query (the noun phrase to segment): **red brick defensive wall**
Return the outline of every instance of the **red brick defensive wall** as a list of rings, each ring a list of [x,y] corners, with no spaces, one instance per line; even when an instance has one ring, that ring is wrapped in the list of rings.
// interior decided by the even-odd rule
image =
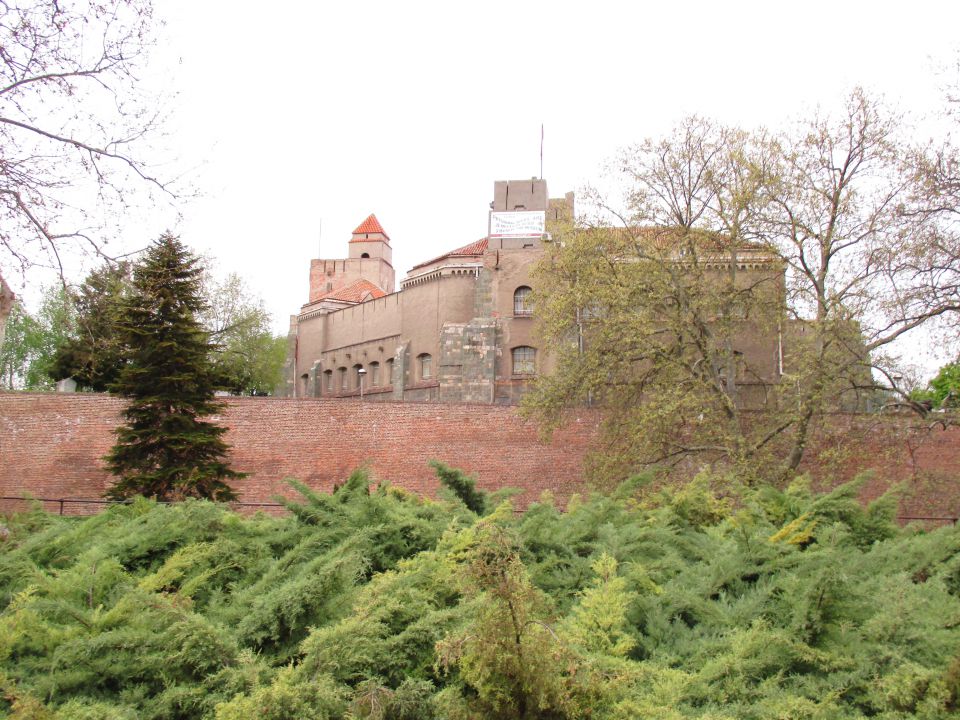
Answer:
[[[273,398],[230,398],[219,420],[230,428],[225,438],[231,446],[231,467],[250,474],[233,485],[244,502],[270,502],[276,494],[294,494],[284,480],[293,477],[316,489],[328,490],[345,479],[353,469],[366,464],[375,478],[424,494],[434,494],[439,484],[427,462],[435,459],[477,475],[482,488],[516,487],[526,490],[521,502],[533,501],[545,487],[564,497],[581,488],[583,458],[596,435],[597,417],[592,413],[557,434],[548,444],[540,441],[536,427],[508,407]],[[0,496],[19,496],[25,491],[38,498],[95,498],[101,496],[112,480],[100,463],[114,441],[112,431],[120,421],[123,401],[108,396],[92,394],[0,393]]]
[[[278,494],[293,495],[284,479],[294,477],[319,490],[329,490],[358,466],[367,465],[375,478],[421,493],[433,494],[439,485],[427,461],[436,459],[474,474],[483,488],[517,487],[524,491],[517,503],[533,502],[543,490],[552,490],[560,499],[583,489],[583,459],[596,440],[599,415],[588,411],[543,443],[534,424],[521,419],[511,407],[417,403],[362,403],[355,401],[271,398],[231,398],[219,420],[227,426],[233,467],[250,475],[235,484],[243,502],[269,502]],[[124,402],[108,396],[91,394],[0,393],[0,496],[98,499],[112,481],[100,462],[112,443]],[[844,481],[864,469],[874,469],[874,477],[863,490],[864,500],[876,496],[895,481],[907,487],[900,514],[912,517],[956,517],[960,512],[960,427],[932,427],[910,418],[846,415],[833,417],[811,445],[808,467],[823,485]],[[0,510],[19,504],[0,502]]]

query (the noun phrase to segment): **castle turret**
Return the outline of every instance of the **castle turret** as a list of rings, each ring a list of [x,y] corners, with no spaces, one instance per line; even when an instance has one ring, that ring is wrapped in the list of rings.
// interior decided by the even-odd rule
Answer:
[[[374,214],[370,214],[353,232],[349,244],[349,258],[354,259],[381,258],[392,266],[392,250],[389,237]]]
[[[364,287],[374,286],[386,294],[394,292],[395,282],[395,273],[392,263],[392,250],[389,237],[375,215],[371,214],[353,231],[348,246],[348,257],[343,259],[319,259],[311,261],[310,276],[310,294],[308,304],[317,302],[361,281],[366,281]]]

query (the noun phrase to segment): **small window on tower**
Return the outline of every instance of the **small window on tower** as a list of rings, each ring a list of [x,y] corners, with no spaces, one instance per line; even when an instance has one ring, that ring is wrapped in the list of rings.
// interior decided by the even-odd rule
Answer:
[[[367,259],[370,257],[369,253],[365,253],[367,252],[361,254],[361,258]]]

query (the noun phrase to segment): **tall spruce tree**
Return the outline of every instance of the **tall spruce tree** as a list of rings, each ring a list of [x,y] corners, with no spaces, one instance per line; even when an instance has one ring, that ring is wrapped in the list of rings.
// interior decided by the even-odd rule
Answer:
[[[128,360],[111,390],[131,400],[124,413],[127,423],[116,430],[117,441],[106,459],[108,469],[119,478],[106,494],[116,500],[139,494],[163,500],[177,500],[189,497],[229,500],[237,497],[226,481],[244,476],[228,468],[225,458],[228,448],[222,438],[226,429],[203,419],[218,412],[223,406],[214,400],[216,385],[209,358],[209,337],[195,317],[204,305],[198,262],[176,237],[164,235],[150,247],[141,263],[134,270],[132,290],[119,319]]]

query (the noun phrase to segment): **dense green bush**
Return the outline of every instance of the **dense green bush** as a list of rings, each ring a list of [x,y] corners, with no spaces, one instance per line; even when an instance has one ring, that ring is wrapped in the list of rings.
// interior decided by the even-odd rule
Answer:
[[[767,718],[947,718],[957,711],[960,692],[960,530],[898,529],[892,496],[862,508],[855,483],[818,496],[800,482],[783,491],[765,488],[722,499],[710,492],[709,477],[673,491],[654,491],[639,477],[607,496],[574,497],[562,511],[546,496],[521,515],[477,489],[469,476],[437,466],[450,491],[442,501],[429,501],[387,486],[371,487],[366,473],[357,472],[329,496],[301,487],[286,517],[242,516],[203,500],[163,506],[141,500],[83,519],[59,518],[36,511],[8,519],[9,536],[0,553],[0,717],[52,719],[297,718],[700,718],[704,720]]]

